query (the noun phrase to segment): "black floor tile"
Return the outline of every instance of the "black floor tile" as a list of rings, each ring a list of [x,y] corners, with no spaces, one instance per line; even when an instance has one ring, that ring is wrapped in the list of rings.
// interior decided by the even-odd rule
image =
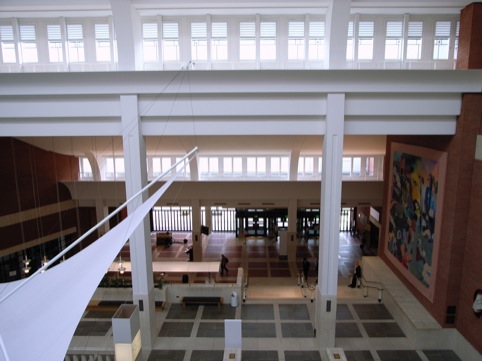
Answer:
[[[285,361],[320,361],[322,360],[320,354],[320,352],[316,350],[312,350],[314,351],[284,351],[285,359]]]
[[[387,309],[384,304],[352,304],[358,316],[362,320],[380,320],[393,319],[393,318]]]
[[[339,320],[353,320],[353,316],[347,304],[337,304],[337,310],[336,319]]]
[[[366,331],[369,337],[405,337],[405,335],[397,323],[393,322],[364,322],[362,324]]]
[[[247,322],[242,322],[242,337],[265,338],[276,338],[276,328],[274,323],[263,323]]]
[[[202,319],[207,320],[207,319],[211,320],[215,320],[234,319],[235,317],[236,308],[235,308],[230,305],[225,304],[220,307],[213,305],[204,306],[202,313]]]
[[[335,338],[340,338],[363,337],[356,323],[354,322],[345,322],[343,323],[337,323],[336,325]]]
[[[422,361],[422,360],[416,351],[412,350],[379,350],[381,351],[376,351],[381,361]]]
[[[241,319],[246,320],[274,320],[274,309],[273,305],[265,305],[247,304],[243,304],[241,311]]]
[[[152,350],[147,360],[148,361],[163,361],[167,360],[172,361],[183,361],[184,359],[185,354],[185,350]]]
[[[162,324],[158,337],[190,337],[193,328],[194,322],[169,322],[167,321]]]
[[[430,361],[462,361],[453,350],[423,350],[423,352],[428,359]]]
[[[312,323],[281,323],[282,337],[287,338],[305,338],[314,337],[314,332]]]
[[[278,361],[279,359],[278,355],[278,351],[268,351],[250,350],[252,351],[247,350],[246,351],[242,351],[242,360],[245,361]]]
[[[372,355],[370,351],[366,350],[367,351],[344,351],[347,361],[374,361],[373,355]]]
[[[224,337],[224,323],[222,322],[200,322],[198,331],[197,333],[197,337]]]
[[[309,320],[309,314],[307,306],[304,304],[279,304],[280,320]]]
[[[224,350],[193,350],[191,354],[191,356],[190,361],[216,361],[223,360],[224,352]],[[171,360],[166,358],[165,360]]]
[[[107,332],[111,329],[112,323],[111,321],[80,321],[74,333],[74,336],[105,336]]]
[[[167,313],[166,319],[195,319],[198,311],[199,306],[195,305],[187,305],[183,307],[183,305],[181,304],[171,304],[169,308],[168,315]]]

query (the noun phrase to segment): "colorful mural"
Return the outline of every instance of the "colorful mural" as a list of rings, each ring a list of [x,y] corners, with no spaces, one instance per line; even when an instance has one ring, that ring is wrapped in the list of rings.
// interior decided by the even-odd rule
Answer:
[[[423,294],[432,300],[439,239],[439,220],[441,212],[442,194],[445,172],[445,164],[446,154],[428,149],[392,143],[389,194],[389,203],[387,208],[388,224],[387,247],[386,252],[392,261]]]

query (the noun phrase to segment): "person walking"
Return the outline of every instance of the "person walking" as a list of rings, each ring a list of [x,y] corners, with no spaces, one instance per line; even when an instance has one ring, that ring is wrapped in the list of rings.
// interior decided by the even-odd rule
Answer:
[[[229,261],[227,257],[223,254],[221,256],[220,273],[222,275],[224,275],[224,272],[225,270],[227,275],[229,271],[226,266]]]
[[[361,278],[361,268],[359,260],[355,260],[355,265],[354,272],[353,274],[351,283],[347,286],[349,287],[354,288],[357,286],[357,280]]]

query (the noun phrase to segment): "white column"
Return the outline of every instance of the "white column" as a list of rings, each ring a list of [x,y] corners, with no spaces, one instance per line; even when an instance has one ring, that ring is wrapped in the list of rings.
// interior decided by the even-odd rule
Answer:
[[[139,306],[142,346],[144,350],[150,350],[155,332],[155,309],[151,243],[150,236],[149,219],[147,216],[129,239],[132,272],[133,300]],[[130,198],[147,184],[147,173],[145,141],[141,133],[138,109],[138,99],[136,95],[121,95],[120,99],[123,136],[123,141],[125,169],[126,199]],[[131,202],[128,206],[128,214],[132,212],[148,198],[148,194],[142,194],[142,200]]]
[[[200,231],[201,225],[201,210],[200,203],[199,199],[194,199],[191,201],[192,211],[192,241],[194,261],[198,262],[202,261],[203,255],[202,240],[203,236]]]
[[[109,214],[108,213],[108,207],[104,205],[104,201],[102,199],[96,198],[95,202],[96,210],[96,216],[97,222],[99,222],[106,218]],[[108,232],[110,228],[109,226],[109,222],[105,222],[97,231],[99,236],[100,236]]]
[[[346,69],[346,61],[347,39],[351,5],[351,0],[330,0],[325,24],[325,59],[324,61],[326,69]]]
[[[318,282],[316,304],[316,318],[315,325],[317,338],[321,348],[335,347],[336,312],[338,273],[339,233],[339,224],[341,201],[343,144],[344,130],[344,112],[345,98],[344,94],[328,94],[327,101],[326,133],[324,137],[323,146],[322,178],[320,210],[319,268],[318,273]]]
[[[140,18],[136,10],[132,5],[130,0],[111,0],[111,7],[113,15],[113,19],[116,35],[118,58],[118,70],[142,70],[143,64],[142,42],[141,25]]]
[[[213,224],[212,219],[212,210],[211,206],[205,206],[205,222],[204,226],[205,226],[209,227],[210,231],[211,233],[212,231]]]

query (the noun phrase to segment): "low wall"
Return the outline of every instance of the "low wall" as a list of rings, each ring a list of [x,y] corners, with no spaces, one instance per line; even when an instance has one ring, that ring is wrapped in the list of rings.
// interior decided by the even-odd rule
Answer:
[[[154,288],[154,298],[156,302],[181,303],[183,296],[217,296],[223,298],[224,303],[229,303],[233,292],[237,292],[239,303],[241,303],[243,286],[244,272],[243,268],[238,268],[238,274],[236,283],[190,283],[184,284],[180,283],[164,284],[162,289]],[[133,298],[132,292],[132,288],[110,288],[98,287],[91,299],[91,304],[96,304],[102,301],[109,301],[132,302]]]

